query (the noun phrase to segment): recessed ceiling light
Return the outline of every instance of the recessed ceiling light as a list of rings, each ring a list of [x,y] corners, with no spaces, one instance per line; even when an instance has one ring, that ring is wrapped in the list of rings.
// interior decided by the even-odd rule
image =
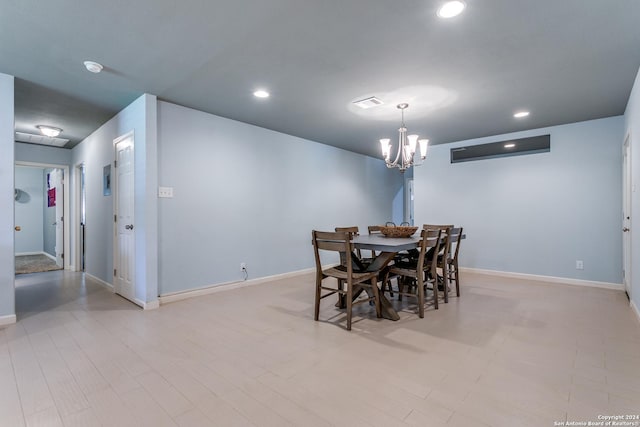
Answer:
[[[54,127],[43,125],[37,125],[36,127],[38,128],[43,135],[50,137],[57,137],[62,131],[62,129]]]
[[[504,145],[504,148],[513,148],[515,147],[515,143],[508,143]]]
[[[270,95],[270,93],[264,90],[256,90],[253,94],[255,97],[260,98],[268,98]]]
[[[92,72],[93,73],[99,73],[103,70],[103,66],[100,64],[96,62],[92,61],[84,61],[84,65],[88,71]]]
[[[444,19],[452,18],[462,13],[466,7],[466,5],[463,1],[457,0],[449,1],[445,3],[438,9],[437,14],[440,18],[446,18]]]
[[[519,111],[521,112],[516,112],[513,116],[516,118],[523,118],[529,116],[530,112],[528,111]]]

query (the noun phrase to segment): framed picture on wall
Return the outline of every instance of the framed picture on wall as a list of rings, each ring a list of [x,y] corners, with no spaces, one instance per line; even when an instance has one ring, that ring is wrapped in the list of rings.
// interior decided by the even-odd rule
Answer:
[[[55,187],[47,190],[47,206],[50,207],[55,207],[56,205],[56,189]]]
[[[104,166],[103,171],[103,196],[110,196],[111,194],[111,164]]]

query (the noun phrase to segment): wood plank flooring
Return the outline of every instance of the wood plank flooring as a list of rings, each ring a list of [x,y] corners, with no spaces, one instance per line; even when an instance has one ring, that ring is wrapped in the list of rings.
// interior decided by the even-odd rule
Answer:
[[[313,321],[313,275],[306,275],[173,303],[145,312],[78,273],[53,272],[20,276],[16,283],[18,323],[0,330],[0,425],[5,426],[422,426],[551,426],[556,422],[598,420],[598,415],[640,414],[640,326],[622,292],[468,274],[462,276],[462,298],[452,298],[438,310],[428,309],[420,320],[409,302],[393,302],[403,310],[399,322],[376,318],[372,308],[364,304],[355,308],[353,332],[344,331],[345,317],[328,299],[323,301],[320,323]]]

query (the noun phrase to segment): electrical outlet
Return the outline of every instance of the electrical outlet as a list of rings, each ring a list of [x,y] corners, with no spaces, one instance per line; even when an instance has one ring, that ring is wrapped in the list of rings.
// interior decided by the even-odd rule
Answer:
[[[158,197],[161,198],[173,198],[173,187],[159,187],[158,190]]]
[[[576,260],[576,269],[579,270],[583,270],[584,268],[584,264],[582,260]]]
[[[247,268],[247,266],[245,262],[241,262],[243,263],[240,263],[240,271],[245,271]]]

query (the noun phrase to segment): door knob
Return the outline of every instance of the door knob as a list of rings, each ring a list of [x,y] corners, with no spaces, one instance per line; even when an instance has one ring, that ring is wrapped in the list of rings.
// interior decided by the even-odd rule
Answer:
[[[622,231],[624,232],[628,232],[630,229],[628,227],[624,227]]]
[[[129,230],[133,230],[134,227],[133,224],[129,224],[131,225],[125,225],[125,229]]]
[[[14,229],[16,231],[21,231],[21,226],[15,226]]]

